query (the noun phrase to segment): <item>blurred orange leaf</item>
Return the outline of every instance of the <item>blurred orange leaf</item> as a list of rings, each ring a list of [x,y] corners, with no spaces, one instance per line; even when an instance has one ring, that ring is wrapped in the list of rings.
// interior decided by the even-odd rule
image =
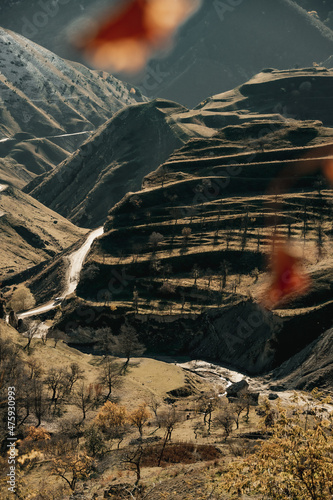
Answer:
[[[302,269],[301,258],[293,254],[292,250],[285,243],[277,243],[272,253],[271,260],[271,282],[263,300],[266,307],[273,308],[285,302],[288,298],[302,295],[309,287],[310,281],[308,277]]]
[[[200,5],[200,0],[129,0],[120,4],[108,12],[104,13],[103,17],[94,23],[78,37],[73,42],[76,47],[83,52],[86,57],[96,67],[116,71],[122,71],[134,73],[143,69],[148,59],[153,52],[169,45],[173,35],[177,29]]]
[[[325,176],[332,186],[333,182],[333,159],[328,159],[323,162],[323,172]]]

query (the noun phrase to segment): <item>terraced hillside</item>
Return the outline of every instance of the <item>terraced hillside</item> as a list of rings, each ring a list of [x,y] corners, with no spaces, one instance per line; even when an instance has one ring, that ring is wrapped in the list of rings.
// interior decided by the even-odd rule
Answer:
[[[61,207],[61,175],[65,175],[67,194],[74,193],[71,213],[75,213],[82,178],[89,189],[89,175],[96,171],[101,184],[93,184],[99,195],[91,199],[91,218],[99,206],[104,210],[119,200],[111,209],[104,227],[105,234],[95,241],[84,267],[76,294],[65,303],[58,327],[65,330],[75,343],[95,344],[95,329],[107,325],[117,332],[124,319],[133,325],[150,354],[186,355],[199,359],[213,360],[253,374],[270,372],[303,351],[301,363],[309,367],[314,381],[320,381],[323,371],[315,370],[311,360],[317,349],[322,357],[322,367],[326,374],[331,370],[330,352],[319,339],[332,327],[332,193],[324,175],[333,158],[333,133],[330,124],[331,99],[327,87],[333,76],[329,71],[311,69],[287,72],[266,72],[231,92],[212,97],[191,111],[168,101],[158,101],[133,107],[121,112],[102,129],[86,146],[88,154],[82,158],[82,152],[67,163],[51,178],[45,177],[39,196],[48,196],[53,191]],[[267,267],[275,232],[289,240],[302,259],[312,282],[306,294],[290,301],[273,312],[262,307],[262,301],[271,278]],[[278,375],[279,379],[289,376],[288,385],[311,385],[311,376],[293,378],[295,362]],[[120,184],[106,183],[110,155],[116,167],[118,149],[122,163],[112,171],[112,181],[122,178],[127,194],[121,198]],[[303,100],[306,114],[290,116],[289,108],[296,100]],[[328,95],[327,106],[316,106],[321,87]],[[152,133],[149,150],[141,137],[141,132],[147,136],[147,124]],[[31,281],[32,290],[39,290],[44,276],[38,276]],[[122,150],[122,138],[127,144],[131,137],[132,148]],[[101,165],[97,160],[98,151],[102,152]],[[112,137],[119,148],[112,149]]]
[[[332,126],[333,102],[329,90],[333,84],[333,71],[319,68],[286,71],[271,70],[261,73],[243,85],[231,91],[208,98],[192,111],[173,102],[159,99],[127,108],[105,124],[71,156],[60,164],[54,172],[46,173],[27,186],[26,190],[40,201],[68,218],[76,224],[93,227],[104,223],[109,209],[128,192],[140,189],[144,177],[166,160],[174,150],[191,141],[188,151],[194,151],[193,155],[212,155],[217,157],[256,148],[265,149],[265,142],[275,145],[275,149],[288,145],[293,147],[302,144],[322,142],[331,134],[331,130],[317,129],[321,124],[305,125],[299,132],[290,130],[290,137],[285,138],[277,132],[287,124],[298,126],[298,120],[319,120],[327,127]],[[236,127],[254,121],[254,127],[242,136],[244,129]],[[225,136],[218,138],[223,127]],[[198,151],[193,141],[198,138]],[[324,102],[320,96],[328,94]],[[186,147],[179,154],[186,155]],[[236,126],[229,130],[226,126]],[[258,139],[251,142],[250,137]]]
[[[89,286],[89,295],[107,285],[108,274],[106,270],[109,266],[120,268],[125,265],[136,277],[136,286],[141,286],[143,295],[149,284],[156,282],[167,290],[181,286],[185,290],[202,289],[203,296],[197,298],[198,306],[215,305],[238,296],[237,291],[246,296],[250,286],[251,293],[258,295],[262,278],[258,279],[258,272],[264,268],[266,254],[270,251],[272,232],[276,231],[295,242],[301,242],[302,251],[312,265],[330,255],[332,200],[330,189],[326,186],[316,165],[323,158],[332,157],[333,142],[331,129],[326,129],[314,122],[306,122],[301,125],[285,125],[276,132],[272,132],[272,149],[261,150],[261,139],[254,141],[249,139],[250,150],[239,153],[245,138],[267,124],[253,123],[222,129],[218,138],[191,141],[154,172],[146,177],[141,191],[127,194],[111,211],[105,227],[106,234],[96,242],[90,261],[102,270]],[[293,139],[309,141],[308,134],[317,136],[308,142],[326,141],[323,145],[292,146]],[[313,165],[313,172],[304,176],[298,176],[299,166]],[[285,144],[289,142],[289,147],[275,149],[275,140]],[[280,186],[290,186],[287,192],[280,191]],[[225,138],[234,135],[234,141]],[[178,309],[183,307],[179,299]],[[223,272],[227,283],[223,283]]]
[[[333,159],[333,137],[331,128],[325,127],[318,121],[278,120],[257,116],[257,120],[223,127],[215,137],[192,140],[172,154],[168,160],[144,179],[141,191],[127,194],[111,211],[105,226],[105,234],[95,242],[82,273],[77,293],[87,308],[112,304],[116,315],[125,310],[129,312],[142,340],[154,352],[166,352],[167,347],[175,355],[183,354],[222,362],[251,373],[267,372],[307,348],[301,362],[306,363],[313,355],[318,337],[330,328],[333,308],[332,291],[332,193],[320,167]],[[260,305],[270,280],[267,266],[272,247],[272,236],[276,233],[289,240],[299,254],[312,281],[310,288],[304,296],[295,298],[273,313],[265,311]],[[321,373],[309,363],[313,377],[289,379],[289,386],[310,386],[321,380]],[[326,372],[332,370],[329,350],[320,349]]]

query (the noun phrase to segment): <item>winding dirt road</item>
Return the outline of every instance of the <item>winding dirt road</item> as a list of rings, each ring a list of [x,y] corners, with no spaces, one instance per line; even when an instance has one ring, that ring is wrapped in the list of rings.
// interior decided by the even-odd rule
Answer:
[[[4,191],[8,188],[8,185],[2,184],[0,184],[0,193]],[[6,214],[7,213],[2,210],[0,210],[0,218]]]
[[[101,236],[104,232],[104,228],[100,227],[89,234],[82,246],[77,250],[68,256],[69,264],[66,279],[66,286],[64,291],[61,296],[62,299],[74,292],[76,290],[79,280],[80,272],[83,266],[86,257],[95,239]],[[57,307],[58,303],[53,301],[28,311],[19,314],[17,318],[26,318],[47,312]]]

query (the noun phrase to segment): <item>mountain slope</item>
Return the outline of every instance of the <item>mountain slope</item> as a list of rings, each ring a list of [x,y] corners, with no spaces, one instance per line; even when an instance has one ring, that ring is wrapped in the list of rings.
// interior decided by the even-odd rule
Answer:
[[[324,387],[330,389],[333,387],[333,330],[331,329],[322,334],[314,341],[300,352],[295,355],[285,362],[277,369],[273,372],[273,376],[288,388],[307,390],[311,390],[315,387]]]
[[[64,60],[44,48],[17,34],[0,28],[0,173],[3,181],[10,181],[19,187],[33,179],[36,175],[50,170],[76,149],[88,135],[124,106],[146,100],[141,94],[107,73],[92,71],[79,64]],[[31,143],[31,139],[36,139],[35,144]]]
[[[273,114],[280,114],[286,119],[306,120],[311,119],[321,120],[325,126],[333,126],[332,112],[333,106],[333,97],[331,92],[333,80],[333,71],[325,68],[316,67],[277,71],[279,70],[268,69],[256,75],[244,84],[230,91],[216,95],[203,101],[195,109],[205,112],[228,112],[234,114],[235,119],[245,117],[248,113]]]
[[[38,175],[50,171],[70,154],[71,148],[64,144],[60,146],[52,142],[52,139],[36,139],[32,138],[27,134],[22,133],[11,139],[0,143],[0,178],[2,182],[8,182],[20,188],[24,187],[25,185]]]
[[[26,187],[26,191],[48,206],[65,216],[77,224],[87,227],[93,227],[103,223],[110,208],[128,192],[136,190],[140,187],[143,177],[168,158],[172,151],[194,137],[208,136],[215,132],[201,124],[198,120],[191,119],[186,123],[178,123],[178,117],[187,109],[175,103],[161,100],[129,107],[119,113],[106,123],[71,156],[62,163],[52,172],[42,179],[38,178]]]
[[[38,264],[53,257],[64,249],[70,246],[86,233],[86,230],[76,227],[58,214],[47,208],[33,198],[17,189],[9,186],[0,191],[0,230],[1,234],[0,245],[0,264],[2,280]]]
[[[128,108],[104,125],[74,154],[58,166],[56,170],[31,183],[26,189],[30,194],[79,225],[94,227],[104,222],[109,209],[129,191],[140,189],[143,178],[147,176],[144,186],[148,186],[150,173],[166,160],[173,151],[189,141],[198,140],[198,149],[191,141],[188,151],[183,148],[180,153],[183,162],[187,154],[193,154],[195,159],[200,155],[225,155],[243,151],[252,147],[249,141],[249,135],[254,137],[255,148],[275,140],[277,150],[282,139],[277,133],[284,125],[296,127],[293,133],[290,129],[291,138],[286,137],[283,143],[286,147],[306,144],[320,136],[319,143],[324,141],[325,136],[330,136],[329,129],[320,128],[320,123],[301,126],[297,120],[320,120],[326,125],[332,125],[333,105],[330,90],[333,84],[333,71],[311,68],[286,71],[270,71],[258,75],[243,85],[231,91],[211,97],[192,110],[168,101],[158,100]],[[184,168],[177,165],[177,153],[162,169]],[[244,129],[246,145],[242,144],[242,125],[256,122],[252,128],[248,125]],[[224,136],[219,138],[218,133],[224,127]],[[323,95],[328,95],[327,100],[319,99]],[[178,177],[186,175],[183,171]]]
[[[0,28],[0,89],[2,98],[0,132],[5,137],[13,135],[18,132],[27,132],[34,135],[43,137],[57,133],[73,133],[85,130],[92,130],[108,119],[112,114],[120,109],[125,105],[137,102],[135,95],[130,93],[130,87],[106,73],[92,71],[79,64],[64,60],[20,35]]]

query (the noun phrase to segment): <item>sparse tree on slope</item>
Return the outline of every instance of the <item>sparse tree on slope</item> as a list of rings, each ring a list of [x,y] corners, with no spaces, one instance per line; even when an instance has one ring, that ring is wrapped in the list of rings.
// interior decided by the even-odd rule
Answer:
[[[126,408],[110,401],[107,401],[103,406],[94,420],[94,422],[101,431],[109,440],[118,439],[118,449],[121,442],[128,431],[129,425],[128,427],[127,413]]]
[[[121,327],[121,331],[120,335],[113,337],[114,346],[113,349],[114,354],[125,357],[126,359],[122,369],[122,374],[125,374],[126,372],[131,358],[135,356],[141,356],[145,352],[145,348],[143,344],[139,342],[137,333],[133,327],[126,323]]]
[[[119,363],[116,362],[115,358],[109,357],[111,356],[106,356],[102,362],[101,368],[101,372],[99,380],[102,385],[107,387],[108,392],[105,397],[107,401],[110,397],[113,389],[121,385],[121,377],[120,373],[121,369],[120,368]]]
[[[140,434],[140,437],[142,437],[144,424],[147,422],[151,415],[150,414],[145,403],[143,403],[137,408],[129,414],[128,418],[130,423],[135,426],[136,426]]]

